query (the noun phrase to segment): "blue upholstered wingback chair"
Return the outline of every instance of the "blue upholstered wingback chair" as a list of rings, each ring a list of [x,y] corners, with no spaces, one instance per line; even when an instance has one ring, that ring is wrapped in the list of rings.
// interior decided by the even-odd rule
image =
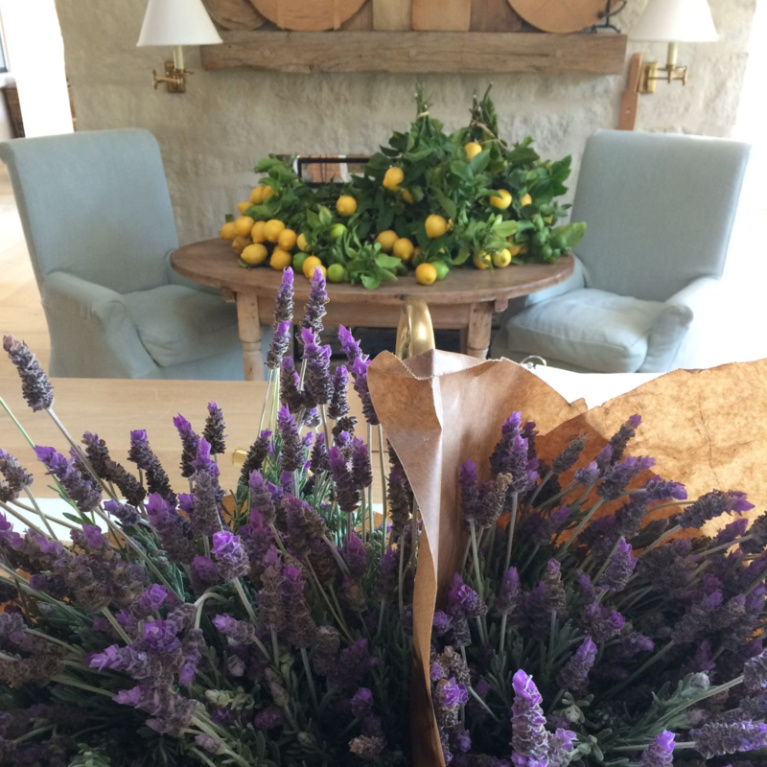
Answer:
[[[588,140],[577,185],[571,220],[587,222],[586,238],[575,248],[576,266],[574,275],[563,284],[529,297],[522,311],[517,308],[509,311],[493,346],[493,354],[519,360],[530,355],[539,355],[555,366],[573,370],[610,373],[667,371],[673,369],[683,344],[692,342],[690,330],[698,311],[716,311],[715,290],[723,270],[750,147],[735,141],[676,135],[599,130]]]
[[[17,140],[0,144],[0,158],[8,167],[51,336],[51,372],[54,376],[75,377],[242,379],[242,349],[238,339],[235,307],[177,276],[169,266],[169,253],[179,245],[162,160],[156,140],[148,131],[131,129]]]

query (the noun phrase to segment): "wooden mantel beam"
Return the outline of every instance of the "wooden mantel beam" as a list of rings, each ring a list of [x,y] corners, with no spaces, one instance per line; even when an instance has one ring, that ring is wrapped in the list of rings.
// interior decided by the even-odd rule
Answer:
[[[224,45],[201,47],[203,69],[213,71],[237,68],[305,74],[317,73],[380,72],[397,74],[458,73],[462,74],[521,73],[616,75],[624,71],[627,36],[615,34],[591,34],[557,35],[536,33],[332,31],[328,32],[239,31],[223,33]]]

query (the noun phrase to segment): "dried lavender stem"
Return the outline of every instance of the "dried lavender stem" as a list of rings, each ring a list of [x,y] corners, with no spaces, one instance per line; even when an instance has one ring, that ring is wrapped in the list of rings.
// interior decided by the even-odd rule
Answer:
[[[470,524],[470,539],[474,569],[474,574],[478,593],[480,600],[484,601],[484,584],[480,569],[475,522],[471,519]],[[481,640],[483,645],[488,645],[487,627],[480,616],[477,620]]]
[[[302,660],[306,674],[307,683],[310,691],[310,694],[315,712],[319,714],[319,706],[316,689],[314,684],[313,675],[309,661],[308,653],[305,648],[301,647],[301,654]]]
[[[33,531],[39,536],[45,537],[45,533],[39,528],[28,520],[20,513],[7,504],[0,502],[0,508],[4,509],[9,514]]]
[[[664,656],[675,646],[675,641],[671,639],[667,645],[666,645],[648,660],[628,678],[611,689],[602,700],[608,700],[626,687]]]
[[[2,397],[0,397],[0,405],[5,411],[11,419],[14,424],[25,439],[30,447],[34,448],[35,444],[23,426],[16,417]]]
[[[612,558],[616,553],[621,543],[620,537],[615,543],[607,557],[606,557],[604,562],[593,579],[593,582],[596,584],[599,579],[604,573],[609,565]]]
[[[388,516],[388,504],[386,484],[385,458],[383,432],[382,427],[379,423],[377,427],[378,435],[379,457],[379,463],[381,474],[382,500],[383,515],[382,528],[383,532],[382,541],[382,555],[385,554],[386,546],[386,538],[385,534]]]
[[[128,646],[133,642],[108,608],[104,607],[100,611],[102,614],[108,621],[112,627]]]
[[[561,559],[580,533],[593,517],[596,512],[604,502],[601,497],[586,514],[577,526],[571,536],[563,545],[556,558]]]
[[[322,425],[325,438],[325,442],[326,446],[331,445],[329,430],[327,421],[326,404],[320,404],[320,412]]]
[[[644,555],[658,547],[673,535],[683,529],[680,525],[675,525],[674,527],[664,533],[651,544],[643,549],[643,551],[639,553],[637,557],[638,559],[644,556]]]
[[[513,542],[517,517],[518,507],[518,492],[516,491],[512,493],[512,504],[511,515],[507,533],[507,539],[504,566],[502,573],[506,573],[510,566]]]
[[[233,582],[238,595],[247,613],[249,618],[253,625],[257,625],[256,617],[251,604],[248,600],[241,582],[239,578],[235,578]]]
[[[477,703],[481,706],[496,723],[500,723],[501,720],[496,716],[494,712],[490,709],[483,699],[476,693],[472,686],[469,686],[468,689],[469,694],[474,698]]]
[[[372,482],[368,489],[366,494],[364,489],[362,490],[363,496],[367,494],[368,504],[368,509],[370,521],[371,540],[375,529],[375,523],[373,507]],[[372,472],[372,457],[373,453],[372,438],[372,427],[369,423],[367,426],[367,443],[368,453],[371,463],[371,474]],[[384,505],[384,531],[385,529],[385,521],[386,509]]]
[[[554,475],[553,470],[549,470],[546,475],[542,478],[540,483],[535,490],[528,503],[528,507],[532,509],[535,501],[544,486]]]

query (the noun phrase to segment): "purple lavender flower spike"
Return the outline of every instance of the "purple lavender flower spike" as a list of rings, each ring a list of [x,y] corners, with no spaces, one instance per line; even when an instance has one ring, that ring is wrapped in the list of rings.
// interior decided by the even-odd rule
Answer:
[[[601,474],[598,464],[593,460],[591,463],[575,472],[574,478],[577,483],[584,487],[589,487],[598,481]]]
[[[258,437],[250,447],[244,463],[241,470],[240,478],[240,482],[247,483],[254,471],[261,470],[269,454],[271,443],[272,432],[268,430],[263,430]]]
[[[270,706],[258,713],[254,719],[254,725],[256,729],[264,731],[276,729],[284,724],[284,716],[281,710],[275,706]]]
[[[338,331],[338,336],[341,346],[341,348],[347,359],[347,367],[351,369],[357,359],[361,359],[364,363],[369,357],[363,353],[359,343],[348,329],[340,324]]]
[[[475,618],[486,614],[487,608],[477,593],[466,584],[464,582],[460,575],[456,573],[453,577],[450,589],[447,596],[448,613],[461,615],[467,618]]]
[[[302,469],[305,461],[305,453],[295,420],[287,407],[282,407],[278,414],[278,428],[283,441],[281,460],[282,470],[288,472],[296,471]]]
[[[356,508],[360,499],[358,491],[348,467],[344,453],[336,446],[332,446],[328,452],[328,458],[331,475],[335,483],[337,500],[340,508],[346,513],[352,513]]]
[[[176,501],[176,496],[171,487],[170,481],[159,460],[150,447],[146,430],[132,430],[130,436],[131,443],[128,455],[128,459],[137,465],[145,474],[149,493],[157,493],[174,505]]]
[[[16,500],[25,489],[32,485],[33,481],[33,476],[21,466],[16,458],[0,448],[0,473],[4,477],[0,484],[0,502],[8,502]]]
[[[602,481],[597,488],[597,494],[608,501],[615,500],[622,496],[631,480],[654,465],[654,459],[645,456],[639,457],[630,456],[617,463],[611,464],[606,470]]]
[[[734,512],[740,514],[753,508],[753,504],[748,502],[744,493],[735,491],[724,492],[719,490],[715,490],[702,496],[696,501],[685,509],[676,519],[677,524],[685,529],[694,528],[699,529],[707,522],[726,513]]]
[[[361,577],[365,572],[367,564],[367,556],[364,544],[361,539],[356,533],[352,532],[345,542],[343,549],[343,556],[352,577],[357,578]]]
[[[358,395],[362,404],[364,417],[368,424],[374,426],[380,423],[374,408],[368,386],[368,369],[370,362],[361,358],[363,357],[357,357],[352,365],[351,370],[354,381],[354,388]]]
[[[349,413],[349,406],[347,397],[348,383],[349,381],[347,368],[343,365],[339,365],[334,372],[332,382],[332,394],[329,403],[328,414],[330,418],[337,420],[345,416]]]
[[[72,461],[66,458],[52,447],[36,446],[34,450],[39,460],[49,469],[48,473],[57,477],[69,496],[76,504],[79,510],[83,512],[89,512],[96,508],[101,501],[101,491],[79,472]]]
[[[301,335],[304,346],[304,360],[306,364],[305,389],[305,406],[311,408],[327,404],[331,400],[333,393],[329,367],[331,352],[330,346],[321,346],[314,331],[306,327],[301,330]]]
[[[29,406],[34,412],[50,408],[53,403],[53,388],[46,374],[36,357],[24,342],[18,340],[11,336],[3,336],[3,347],[17,370],[22,382],[22,395]]]
[[[574,744],[577,740],[577,733],[560,727],[553,733],[548,733],[548,767],[567,767],[571,763]]]
[[[284,579],[282,588],[284,603],[290,608],[286,611],[287,633],[288,639],[298,648],[307,648],[311,646],[316,636],[317,628],[306,600],[306,587],[303,574],[300,568],[289,565],[282,570]]]
[[[587,690],[588,675],[596,660],[597,648],[591,637],[587,636],[584,641],[563,667],[557,677],[557,682],[561,688],[576,694],[582,694]]]
[[[598,586],[609,591],[621,591],[627,584],[636,566],[637,562],[636,558],[632,555],[632,546],[626,542],[625,538],[621,537],[618,542],[617,548],[610,559],[609,563],[602,576],[597,583]]]
[[[688,496],[685,486],[683,484],[669,480],[664,480],[659,477],[652,477],[647,482],[644,487],[648,499],[653,503],[659,503],[674,500],[686,500]]]
[[[352,441],[351,460],[351,476],[356,488],[361,490],[372,485],[373,479],[373,475],[369,452],[366,444],[359,438],[354,437]]]
[[[209,402],[207,407],[208,413],[202,437],[210,444],[212,455],[221,455],[226,452],[225,435],[224,431],[225,427],[223,412],[216,402]]]
[[[554,460],[552,464],[552,470],[554,474],[561,474],[567,471],[574,466],[584,449],[586,440],[584,436],[578,436],[571,440],[568,446]]]
[[[747,752],[767,748],[767,725],[762,723],[756,723],[749,721],[735,722],[713,722],[705,724],[701,728],[691,730],[690,735],[694,738],[695,747],[705,759],[741,752]]]
[[[521,595],[522,594],[519,575],[516,567],[510,567],[504,576],[494,607],[497,612],[503,615],[510,615],[516,610],[520,603]]]
[[[190,564],[194,556],[191,527],[188,521],[178,513],[174,505],[170,503],[159,494],[153,493],[148,497],[146,508],[150,523],[157,531],[170,560],[177,563]]]
[[[767,649],[765,651],[756,656],[751,658],[745,663],[744,670],[744,682],[747,689],[751,692],[763,692],[767,690]]]
[[[292,357],[287,356],[282,359],[280,370],[280,402],[292,412],[296,413],[304,407],[305,401],[304,395],[300,388],[300,378],[298,373],[295,369],[295,365]]]
[[[621,614],[612,610],[608,607],[603,607],[597,604],[588,604],[581,614],[581,624],[584,631],[592,637],[597,642],[602,643],[615,636],[620,632],[625,624],[625,620]]]
[[[613,450],[613,462],[620,461],[630,440],[634,437],[642,419],[640,415],[633,415],[621,426],[619,430],[611,439],[609,443]]]
[[[326,282],[321,270],[317,268],[312,276],[310,280],[309,298],[305,307],[304,316],[301,324],[303,328],[308,328],[314,331],[317,335],[321,334],[324,328],[322,320],[326,313],[325,305],[329,299],[326,290]]]
[[[291,337],[290,333],[291,329],[291,324],[289,321],[281,322],[275,324],[271,343],[267,353],[265,362],[267,367],[271,370],[278,370],[283,359],[289,350]]]
[[[548,741],[548,734],[545,728],[546,720],[541,706],[542,698],[530,676],[521,669],[514,674],[512,685],[515,696],[512,708],[511,726],[512,730],[512,762],[517,767],[547,767]]]
[[[358,689],[351,699],[350,704],[351,710],[354,717],[361,720],[372,713],[374,700],[372,691],[368,688],[362,688]]]
[[[654,743],[647,748],[643,754],[639,762],[639,767],[673,767],[673,753],[675,746],[675,736],[673,732],[665,731],[658,735]]]
[[[195,470],[191,463],[196,459],[199,446],[199,441],[200,437],[194,431],[190,422],[180,414],[173,418],[173,423],[177,430],[181,439],[182,445],[181,468],[183,477],[187,478],[191,477]]]
[[[275,301],[274,310],[274,323],[275,327],[282,323],[292,323],[294,304],[294,273],[291,267],[287,267],[283,271],[281,284]]]

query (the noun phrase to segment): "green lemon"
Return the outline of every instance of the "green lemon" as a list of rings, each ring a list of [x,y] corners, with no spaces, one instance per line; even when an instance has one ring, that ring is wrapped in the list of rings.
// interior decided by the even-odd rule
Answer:
[[[345,282],[347,279],[347,272],[341,264],[333,264],[328,267],[327,277],[330,282],[337,283]]]
[[[450,271],[450,267],[446,263],[442,261],[438,261],[433,264],[437,272],[437,280],[441,280],[445,278]]]
[[[340,223],[333,225],[330,231],[330,238],[334,241],[340,239],[346,233],[347,229],[345,225]]]
[[[302,271],[303,264],[309,254],[304,252],[297,252],[293,257],[293,265],[294,271],[300,274]]]

